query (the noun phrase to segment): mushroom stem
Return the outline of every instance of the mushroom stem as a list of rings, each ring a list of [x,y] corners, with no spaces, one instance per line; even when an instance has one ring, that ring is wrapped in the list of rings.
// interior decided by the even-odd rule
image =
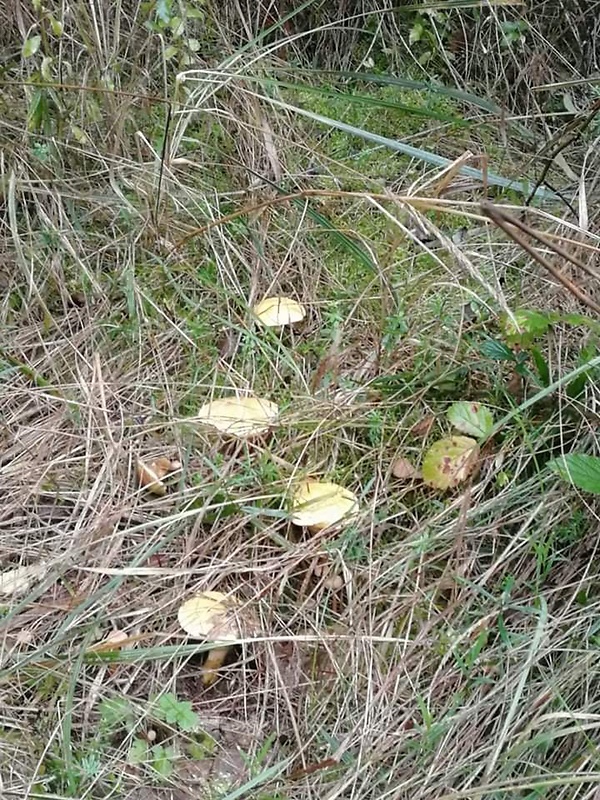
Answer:
[[[203,674],[202,681],[205,686],[210,686],[218,678],[218,671],[222,666],[231,647],[225,646],[223,647],[216,647],[208,651],[203,667]]]

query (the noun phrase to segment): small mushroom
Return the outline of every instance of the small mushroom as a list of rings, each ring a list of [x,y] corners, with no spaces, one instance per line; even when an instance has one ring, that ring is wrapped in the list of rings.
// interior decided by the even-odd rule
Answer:
[[[266,433],[271,425],[277,419],[279,412],[278,405],[268,400],[255,397],[247,396],[219,399],[205,404],[199,410],[196,418],[223,433],[231,434],[240,438],[249,438]]]
[[[325,561],[316,564],[313,570],[314,574],[317,578],[321,578],[324,588],[334,591],[341,589],[345,584],[343,577],[335,572],[332,564]]]
[[[202,679],[205,686],[211,685],[216,679],[232,644],[244,637],[244,633],[255,633],[256,625],[252,616],[247,610],[241,611],[241,603],[234,595],[213,591],[206,591],[191,598],[182,604],[178,611],[178,621],[185,632],[194,639],[202,639],[221,643],[209,650],[205,660]]]
[[[182,466],[179,461],[172,460],[166,457],[160,457],[148,463],[138,459],[136,470],[139,485],[154,494],[161,496],[165,495],[166,491],[166,485],[162,479],[172,472],[179,470]]]
[[[300,483],[292,492],[292,522],[297,525],[309,528],[311,532],[316,533],[339,522],[349,522],[358,510],[358,501],[356,496],[349,490],[334,483],[309,480]]]
[[[304,319],[306,312],[305,307],[293,299],[281,296],[267,297],[253,307],[253,312],[261,324],[267,327],[279,328],[296,323]]]

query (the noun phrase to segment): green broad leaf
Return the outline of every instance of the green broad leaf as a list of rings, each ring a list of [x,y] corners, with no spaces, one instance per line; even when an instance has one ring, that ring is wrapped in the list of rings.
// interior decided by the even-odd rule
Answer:
[[[186,752],[192,759],[201,761],[208,758],[214,754],[217,743],[215,739],[208,734],[204,734],[199,741],[192,740],[186,743]]]
[[[58,37],[62,36],[63,32],[63,23],[52,16],[49,17],[51,29],[54,35]]]
[[[198,716],[192,709],[192,705],[190,701],[181,701],[172,693],[167,693],[162,695],[155,701],[154,712],[157,717],[168,724],[178,728],[182,731],[190,732],[196,729],[199,725],[199,720]]]
[[[169,21],[169,26],[171,30],[172,35],[175,39],[180,38],[183,33],[185,28],[185,24],[182,18],[178,16],[173,16]]]
[[[514,320],[504,316],[501,324],[508,343],[508,344],[526,346],[530,344],[536,339],[541,337],[546,334],[551,323],[550,319],[547,315],[537,311],[529,309],[517,309],[513,314]]]
[[[129,764],[135,765],[147,762],[148,760],[148,745],[143,739],[135,738],[132,743],[127,755],[127,760]]]
[[[70,129],[73,136],[76,141],[80,144],[84,145],[89,144],[89,138],[84,130],[78,126],[74,124],[72,124]]]
[[[600,334],[600,324],[597,320],[591,319],[588,317],[580,314],[574,313],[560,314],[555,312],[550,315],[551,322],[564,322],[574,326],[584,326],[591,330],[596,334]]]
[[[590,369],[582,373],[567,385],[566,390],[569,397],[574,398],[579,396],[584,390],[588,382],[591,382],[594,378],[594,370]],[[585,366],[597,356],[597,348],[594,342],[583,346],[578,357],[578,366]]]
[[[169,23],[171,16],[171,8],[172,4],[171,0],[157,0],[155,8],[155,12],[157,17],[161,22],[165,23]]]
[[[22,50],[22,54],[24,58],[28,58],[34,55],[38,50],[40,46],[41,42],[41,35],[35,35],[28,38],[24,43]]]
[[[530,352],[532,359],[539,377],[541,385],[545,387],[549,386],[551,382],[549,366],[545,358],[538,347],[531,347]]]
[[[490,338],[486,338],[479,346],[479,352],[485,357],[495,361],[515,361],[515,356],[513,352],[505,343]]]
[[[453,404],[447,411],[447,417],[450,423],[458,430],[462,433],[479,438],[485,438],[490,432],[494,425],[494,419],[492,411],[485,406],[475,402],[465,401],[461,401]]]
[[[49,111],[47,93],[43,88],[35,91],[29,106],[27,121],[27,127],[29,131],[35,131],[42,130],[49,117],[47,112]]]
[[[583,491],[595,494],[600,494],[600,458],[595,456],[574,453],[559,457],[549,462],[549,467],[563,479]]]
[[[425,455],[422,465],[422,476],[425,483],[432,487],[443,490],[454,488],[467,479],[475,467],[479,454],[479,446],[476,440],[465,436],[453,436],[434,443]]]
[[[49,83],[52,82],[52,67],[54,63],[54,59],[52,57],[44,56],[41,63],[40,72],[43,79]]]

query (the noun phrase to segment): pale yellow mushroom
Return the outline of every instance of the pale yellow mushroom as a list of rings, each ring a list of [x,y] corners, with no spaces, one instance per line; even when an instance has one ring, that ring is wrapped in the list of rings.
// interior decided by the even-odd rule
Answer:
[[[268,400],[255,397],[232,397],[212,401],[201,407],[198,412],[197,419],[221,432],[241,438],[248,438],[266,433],[278,417],[279,409],[276,404]]]
[[[297,525],[309,528],[311,532],[318,532],[326,528],[341,522],[349,522],[356,514],[358,510],[358,501],[356,496],[349,490],[334,483],[311,480],[306,480],[296,486],[292,493],[292,522]]]
[[[278,328],[293,324],[302,320],[306,314],[305,307],[293,299],[281,296],[273,296],[264,299],[253,307],[253,312],[261,324],[268,327]]]
[[[255,630],[255,621],[247,609],[241,609],[241,603],[234,595],[213,591],[206,591],[191,598],[182,604],[178,611],[178,621],[185,632],[194,639],[202,639],[220,643],[208,651],[203,668],[203,683],[207,686],[212,684],[218,676],[218,671],[222,666],[233,643],[243,638],[244,632],[252,634]]]

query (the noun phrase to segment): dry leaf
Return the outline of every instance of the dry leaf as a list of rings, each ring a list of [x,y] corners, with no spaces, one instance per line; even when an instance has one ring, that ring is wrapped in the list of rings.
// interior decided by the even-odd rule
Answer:
[[[435,415],[427,415],[420,420],[412,426],[411,431],[412,435],[421,438],[426,438],[428,435],[435,421]]]
[[[124,631],[116,630],[111,632],[102,640],[96,643],[89,648],[89,652],[105,652],[118,651],[126,644],[133,640]]]
[[[34,633],[28,629],[22,629],[17,632],[15,639],[15,643],[22,645],[29,645],[33,643],[35,639]]]
[[[524,392],[524,384],[523,377],[514,370],[506,385],[506,391],[515,398],[515,400],[519,403],[523,400]]]
[[[476,440],[465,436],[453,436],[434,443],[425,455],[422,466],[423,479],[427,485],[443,490],[454,488],[470,476],[476,466],[480,450]]]
[[[399,457],[393,461],[391,469],[393,476],[401,480],[408,480],[420,477],[419,472],[409,460],[405,458]]]
[[[231,359],[235,354],[238,346],[239,338],[239,334],[234,330],[225,326],[220,332],[216,343],[220,359],[225,360]]]

